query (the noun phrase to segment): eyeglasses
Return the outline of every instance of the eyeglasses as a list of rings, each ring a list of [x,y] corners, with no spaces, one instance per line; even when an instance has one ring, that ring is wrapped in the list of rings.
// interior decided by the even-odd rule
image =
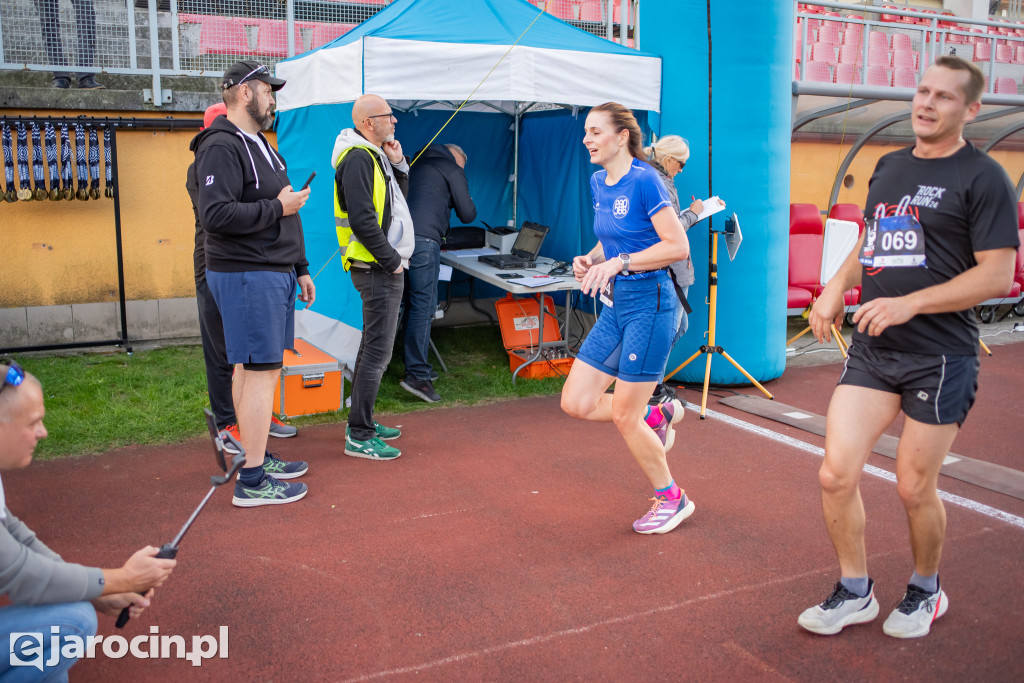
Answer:
[[[270,74],[269,68],[265,65],[259,65],[257,68],[251,71],[236,83],[229,83],[225,88],[225,89],[243,84],[256,74],[269,76]]]
[[[394,117],[393,111],[384,114],[372,115],[365,117],[368,118],[374,118],[385,117],[390,118]]]
[[[9,385],[16,387],[22,384],[25,377],[25,373],[21,366],[12,361],[8,368],[2,385],[0,385],[0,392]]]

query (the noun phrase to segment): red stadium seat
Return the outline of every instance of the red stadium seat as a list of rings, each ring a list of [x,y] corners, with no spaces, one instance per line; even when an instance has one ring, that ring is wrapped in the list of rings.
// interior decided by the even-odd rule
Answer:
[[[814,204],[790,204],[790,232],[788,278],[788,308],[799,308],[807,305],[813,297],[819,295],[821,288],[819,280],[824,228],[820,213]],[[809,296],[804,296],[800,290],[806,291]]]
[[[917,77],[916,73],[913,69],[905,67],[894,68],[892,86],[899,88],[909,88],[913,89],[917,87]]]
[[[888,67],[884,66],[868,66],[866,74],[867,85],[884,86],[891,86],[891,73]]]
[[[310,49],[319,47],[343,35],[356,26],[353,24],[335,24],[321,23],[314,26],[311,36]]]
[[[974,48],[973,61],[976,62],[990,61],[992,57],[992,46],[990,41],[986,40],[975,44]]]
[[[605,5],[604,0],[582,0],[580,6],[579,19],[582,21],[604,23],[605,19],[604,9]]]
[[[915,62],[912,52],[908,50],[894,50],[892,53],[892,60],[890,65],[895,69],[904,68],[913,69]]]
[[[844,22],[843,37],[843,44],[850,45],[861,45],[863,36],[864,25],[856,23]],[[847,15],[847,19],[863,19],[858,15]]]
[[[208,16],[202,23],[202,27],[200,31],[199,50],[201,54],[247,54],[251,52],[243,24],[232,19],[222,17]]]
[[[905,50],[909,51],[913,49],[912,42],[910,36],[904,33],[894,33],[891,38],[891,50]]]
[[[995,61],[998,63],[1010,63],[1012,60],[1012,48],[1008,45],[1000,44],[996,46],[995,57]]]
[[[828,83],[832,82],[832,77],[829,63],[824,61],[816,61],[812,60],[807,63],[804,74],[804,80],[812,82],[824,82]]]
[[[844,64],[840,63],[836,68],[835,82],[839,84],[845,84],[860,83],[862,79],[861,71],[855,64]]]
[[[1024,64],[1024,45],[1018,45],[1014,50],[1014,63],[1020,64]]]
[[[836,203],[829,210],[828,218],[832,218],[856,222],[859,227],[859,231],[863,232],[865,225],[864,215],[861,207],[856,204],[848,203]]]
[[[868,67],[879,66],[890,67],[890,55],[887,50],[869,47],[868,56]]]
[[[843,45],[840,47],[839,64],[852,64],[861,65],[863,62],[863,51],[859,46],[853,45]]]
[[[880,31],[871,31],[869,34],[869,48],[880,48],[885,50],[889,50],[889,41],[888,34]]]
[[[994,93],[999,94],[1009,94],[1016,95],[1018,92],[1016,81],[1010,76],[996,77]]]
[[[838,45],[842,43],[842,31],[839,26],[831,22],[822,26],[818,34],[818,41],[824,43],[830,43],[834,45]]]
[[[823,43],[819,42],[811,45],[810,56],[810,61],[823,61],[832,65],[836,64],[836,53],[834,45],[830,43]]]
[[[273,57],[288,57],[287,22],[279,20],[259,20],[257,36],[256,53]],[[294,32],[294,46],[295,54],[299,54],[305,51],[300,28],[297,24],[293,26]]]

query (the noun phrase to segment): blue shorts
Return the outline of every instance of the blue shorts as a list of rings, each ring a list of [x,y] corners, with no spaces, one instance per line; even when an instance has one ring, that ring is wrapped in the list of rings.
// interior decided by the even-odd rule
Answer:
[[[873,347],[855,342],[850,347],[843,373],[838,381],[838,385],[851,385],[900,395],[903,413],[916,421],[929,425],[962,424],[975,401],[980,363],[977,356],[928,355]]]
[[[633,279],[617,277],[614,282],[612,306],[605,305],[596,323],[587,336],[576,358],[604,373],[628,382],[657,382],[662,379],[665,366],[679,327],[681,306],[667,271],[659,271],[644,278]]]
[[[297,280],[294,272],[283,273],[271,271],[217,272],[207,270],[207,282],[222,316],[228,362],[235,364],[274,364],[283,362],[283,350],[294,347],[294,307],[297,291]]]

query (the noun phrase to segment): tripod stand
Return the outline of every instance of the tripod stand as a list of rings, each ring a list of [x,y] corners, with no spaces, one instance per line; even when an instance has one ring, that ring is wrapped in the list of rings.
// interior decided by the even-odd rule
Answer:
[[[723,347],[715,344],[716,313],[717,301],[717,255],[718,251],[717,240],[719,234],[727,235],[727,240],[735,237],[734,245],[730,250],[730,261],[734,256],[741,237],[738,224],[734,213],[732,218],[726,220],[726,229],[722,231],[710,229],[712,244],[709,268],[709,321],[706,335],[708,343],[700,347],[695,353],[666,376],[665,382],[703,353],[707,354],[700,413],[700,419],[705,419],[712,358],[715,353],[721,354],[755,386],[770,399],[775,398],[725,351]]]

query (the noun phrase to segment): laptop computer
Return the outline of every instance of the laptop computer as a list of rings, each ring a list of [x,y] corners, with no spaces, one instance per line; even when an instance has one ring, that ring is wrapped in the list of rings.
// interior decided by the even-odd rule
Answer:
[[[528,221],[524,223],[514,243],[510,254],[484,255],[479,257],[478,261],[502,270],[518,268],[533,268],[536,264],[536,259],[542,244],[549,230],[549,227]]]

